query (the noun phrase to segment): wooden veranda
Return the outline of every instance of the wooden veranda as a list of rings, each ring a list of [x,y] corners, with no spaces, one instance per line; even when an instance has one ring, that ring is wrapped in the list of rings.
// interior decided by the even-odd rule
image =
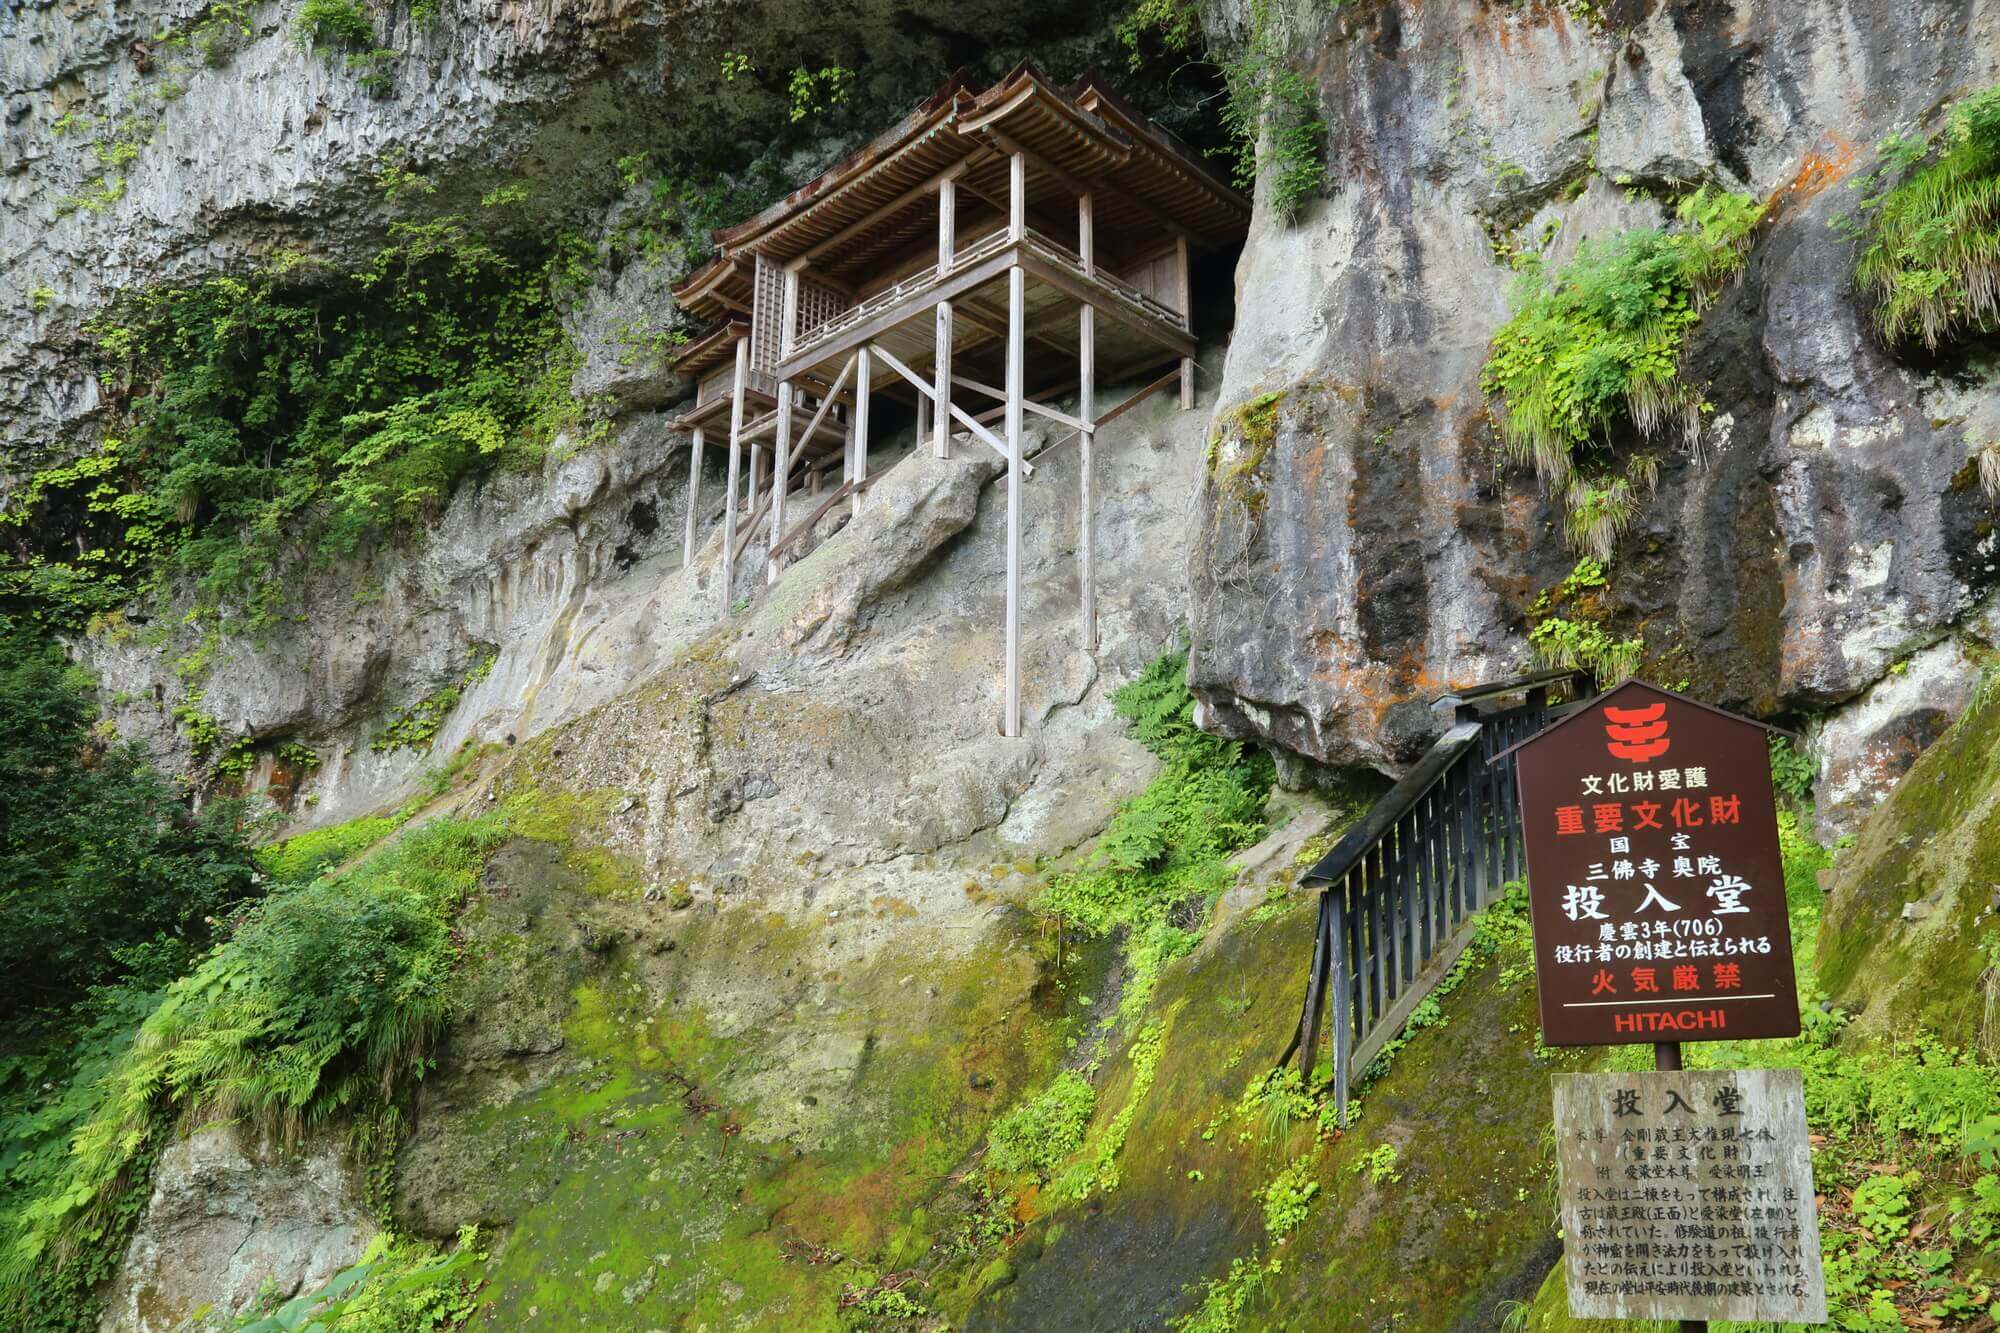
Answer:
[[[1061,90],[1026,63],[987,89],[955,76],[895,128],[754,218],[714,235],[717,255],[675,290],[682,308],[715,324],[680,350],[674,366],[697,381],[696,403],[675,422],[689,432],[693,452],[685,553],[693,558],[703,444],[728,421],[729,471],[722,516],[724,608],[743,547],[760,528],[768,533],[767,578],[776,581],[786,549],[836,502],[859,506],[868,481],[871,401],[886,394],[914,408],[919,445],[947,458],[957,444],[994,450],[1007,464],[1004,734],[1020,735],[1021,505],[1034,462],[1024,456],[1023,421],[1031,413],[1066,428],[1042,453],[1076,442],[1081,450],[1080,613],[1085,650],[1096,650],[1093,475],[1095,430],[1151,393],[1177,387],[1183,408],[1193,406],[1194,353],[1190,253],[1235,242],[1248,226],[1249,203],[1202,165],[1192,152],[1092,77]],[[1145,389],[1106,411],[1097,407],[1097,383],[1144,380]],[[787,529],[788,501],[797,489],[821,498],[805,521]],[[1073,412],[1052,404],[1074,396]]]

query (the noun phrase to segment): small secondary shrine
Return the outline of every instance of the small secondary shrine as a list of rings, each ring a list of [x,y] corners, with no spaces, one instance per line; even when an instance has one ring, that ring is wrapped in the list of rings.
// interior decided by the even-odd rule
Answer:
[[[869,481],[870,399],[886,394],[914,408],[919,445],[947,458],[955,447],[993,449],[1008,463],[1004,734],[1020,735],[1019,641],[1021,514],[1035,459],[1023,456],[1023,417],[1030,412],[1068,428],[1035,457],[1076,442],[1082,452],[1081,613],[1085,648],[1096,650],[1091,447],[1095,430],[1153,393],[1177,386],[1183,409],[1194,405],[1190,252],[1238,242],[1248,225],[1250,204],[1175,138],[1091,76],[1064,90],[1025,62],[989,89],[956,75],[889,132],[754,218],[713,235],[717,254],[675,290],[681,308],[713,324],[678,351],[673,366],[697,380],[696,403],[674,423],[691,435],[690,485],[683,558],[694,557],[704,443],[728,440],[728,478],[721,515],[724,608],[745,546],[765,534],[768,579],[777,580],[784,552],[837,503],[859,507]],[[1095,401],[1098,380],[1147,386],[1107,411]],[[1075,396],[1073,413],[1051,404]]]

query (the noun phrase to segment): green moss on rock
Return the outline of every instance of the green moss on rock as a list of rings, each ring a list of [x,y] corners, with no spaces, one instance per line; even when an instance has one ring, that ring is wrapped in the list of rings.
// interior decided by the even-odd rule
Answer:
[[[1817,948],[1818,978],[1828,993],[1858,1016],[1853,1031],[1878,1036],[1924,1030],[1956,1047],[1994,1052],[2000,1033],[1980,1030],[1986,1007],[1975,997],[1993,979],[1987,951],[2000,936],[1992,902],[2000,879],[2000,687],[1990,681],[1973,706],[1919,760],[1867,822],[1855,846],[1844,854],[1825,911]]]
[[[1508,941],[1472,968],[1365,1095],[1360,1120],[1345,1134],[1324,1133],[1311,1115],[1238,1114],[1247,1086],[1262,1078],[1295,1021],[1311,947],[1309,918],[1240,916],[1195,954],[1165,970],[1140,1031],[1171,1015],[1148,1094],[1134,1106],[1118,1161],[1119,1187],[1037,1219],[1014,1250],[1015,1278],[982,1294],[966,1317],[967,1328],[1036,1328],[1052,1309],[1078,1327],[1154,1326],[1196,1311],[1207,1280],[1262,1269],[1240,1312],[1246,1326],[1311,1313],[1312,1326],[1341,1329],[1495,1327],[1501,1301],[1530,1297],[1556,1253],[1540,1137],[1521,1130],[1548,1120],[1550,1074],[1579,1067],[1581,1058],[1536,1049],[1534,999],[1522,941]],[[1287,1168],[1318,1188],[1280,1243],[1267,1242],[1263,1190]],[[1099,1093],[1099,1108],[1122,1108],[1130,1075],[1109,1060],[1113,1073]],[[1369,1171],[1385,1144],[1396,1150],[1394,1172]]]

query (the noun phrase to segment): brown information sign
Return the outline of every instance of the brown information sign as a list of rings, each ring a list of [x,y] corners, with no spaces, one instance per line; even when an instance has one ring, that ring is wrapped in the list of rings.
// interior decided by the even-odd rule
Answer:
[[[1560,1075],[1553,1081],[1569,1311],[1574,1318],[1723,1320],[1824,1323],[1826,1303],[1800,1070],[1762,1070]]]
[[[1552,1046],[1796,1036],[1800,1026],[1766,732],[1756,723],[1640,682],[1627,682],[1547,729],[1514,751],[1526,852],[1543,1041]]]

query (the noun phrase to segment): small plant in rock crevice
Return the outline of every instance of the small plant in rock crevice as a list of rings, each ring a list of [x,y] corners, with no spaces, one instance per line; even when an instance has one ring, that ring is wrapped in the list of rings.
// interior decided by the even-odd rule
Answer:
[[[1320,1184],[1312,1178],[1312,1156],[1309,1154],[1296,1160],[1281,1171],[1259,1191],[1268,1236],[1273,1240],[1281,1239],[1305,1220],[1312,1200],[1320,1191]]]
[[[1609,685],[1626,679],[1636,672],[1644,651],[1643,637],[1617,638],[1609,628],[1612,616],[1609,579],[1602,561],[1586,555],[1562,581],[1538,594],[1526,610],[1530,622],[1529,641],[1538,663],[1546,667],[1590,670],[1600,684]]]

